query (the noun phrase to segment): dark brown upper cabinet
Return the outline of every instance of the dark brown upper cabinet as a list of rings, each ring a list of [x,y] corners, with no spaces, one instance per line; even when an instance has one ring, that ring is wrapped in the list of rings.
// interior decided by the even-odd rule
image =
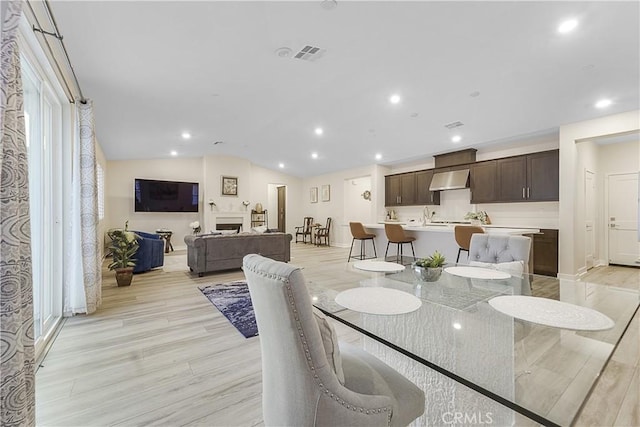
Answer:
[[[434,174],[434,170],[424,170],[422,171],[415,172],[416,180],[416,205],[440,205],[440,191],[430,191],[429,189]]]
[[[498,195],[497,202],[545,201],[559,201],[559,150],[553,150],[520,156],[506,158],[497,160]]]
[[[497,161],[493,160],[481,162],[471,165],[470,170],[471,203],[475,204],[480,203],[492,203],[498,201],[498,184]]]
[[[416,179],[415,172],[386,176],[385,179],[385,206],[399,206],[416,205]]]

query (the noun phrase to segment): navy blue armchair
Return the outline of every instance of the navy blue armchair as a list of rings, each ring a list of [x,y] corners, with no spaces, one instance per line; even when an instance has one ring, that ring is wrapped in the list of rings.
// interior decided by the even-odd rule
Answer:
[[[135,256],[136,260],[136,264],[133,271],[135,273],[145,272],[153,268],[162,266],[164,262],[164,240],[157,234],[148,233],[139,231],[133,231],[138,237],[139,246]]]

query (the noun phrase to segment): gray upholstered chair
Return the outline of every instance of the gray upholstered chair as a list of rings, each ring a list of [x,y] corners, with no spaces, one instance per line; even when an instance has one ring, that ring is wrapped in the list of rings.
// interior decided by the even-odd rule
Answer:
[[[518,273],[514,268],[515,264],[522,264],[521,272],[527,273],[531,243],[531,238],[520,236],[485,234],[477,234],[472,234],[469,250],[469,265],[481,265],[482,263],[495,264],[502,264],[503,269]],[[505,265],[512,262],[514,266]]]
[[[366,426],[407,425],[424,412],[425,394],[411,382],[375,357],[353,346],[338,345],[333,327],[319,311],[313,308],[300,268],[253,254],[245,256],[243,269],[248,283],[258,327],[262,354],[263,396],[263,418],[266,426]]]

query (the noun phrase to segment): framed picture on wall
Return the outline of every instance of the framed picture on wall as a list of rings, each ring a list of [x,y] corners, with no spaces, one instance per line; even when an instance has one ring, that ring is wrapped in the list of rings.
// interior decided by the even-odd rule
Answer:
[[[238,181],[237,177],[230,177],[222,176],[221,191],[222,196],[238,196]]]
[[[323,202],[330,201],[330,185],[322,185],[321,193],[322,195],[322,200]]]
[[[313,203],[317,203],[318,201],[318,188],[316,187],[311,187],[310,190],[310,202]]]

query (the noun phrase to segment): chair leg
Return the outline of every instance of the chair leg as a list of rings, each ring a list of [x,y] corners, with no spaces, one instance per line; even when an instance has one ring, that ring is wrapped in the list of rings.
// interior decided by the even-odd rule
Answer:
[[[398,242],[397,247],[396,262],[402,263],[403,253],[403,244]],[[399,255],[399,259],[398,257]]]
[[[460,263],[459,262],[460,255],[462,250],[462,248],[459,248],[458,253],[456,260],[456,264]]]
[[[348,262],[350,262],[353,246],[354,240],[355,242],[355,238],[352,238],[352,242],[351,244],[350,251],[348,259]]]
[[[414,243],[410,242],[412,251],[412,254],[415,261],[416,256],[415,258],[415,253],[413,244]]]
[[[375,240],[373,239],[371,239],[373,245],[374,253],[374,257],[377,258],[377,256],[375,244]]]
[[[360,242],[361,242],[360,255],[360,260],[364,260],[365,258],[365,249],[366,251],[364,244],[364,240],[361,239]]]
[[[387,257],[388,252],[389,244],[390,243],[388,240],[387,245],[385,252],[385,262]]]

